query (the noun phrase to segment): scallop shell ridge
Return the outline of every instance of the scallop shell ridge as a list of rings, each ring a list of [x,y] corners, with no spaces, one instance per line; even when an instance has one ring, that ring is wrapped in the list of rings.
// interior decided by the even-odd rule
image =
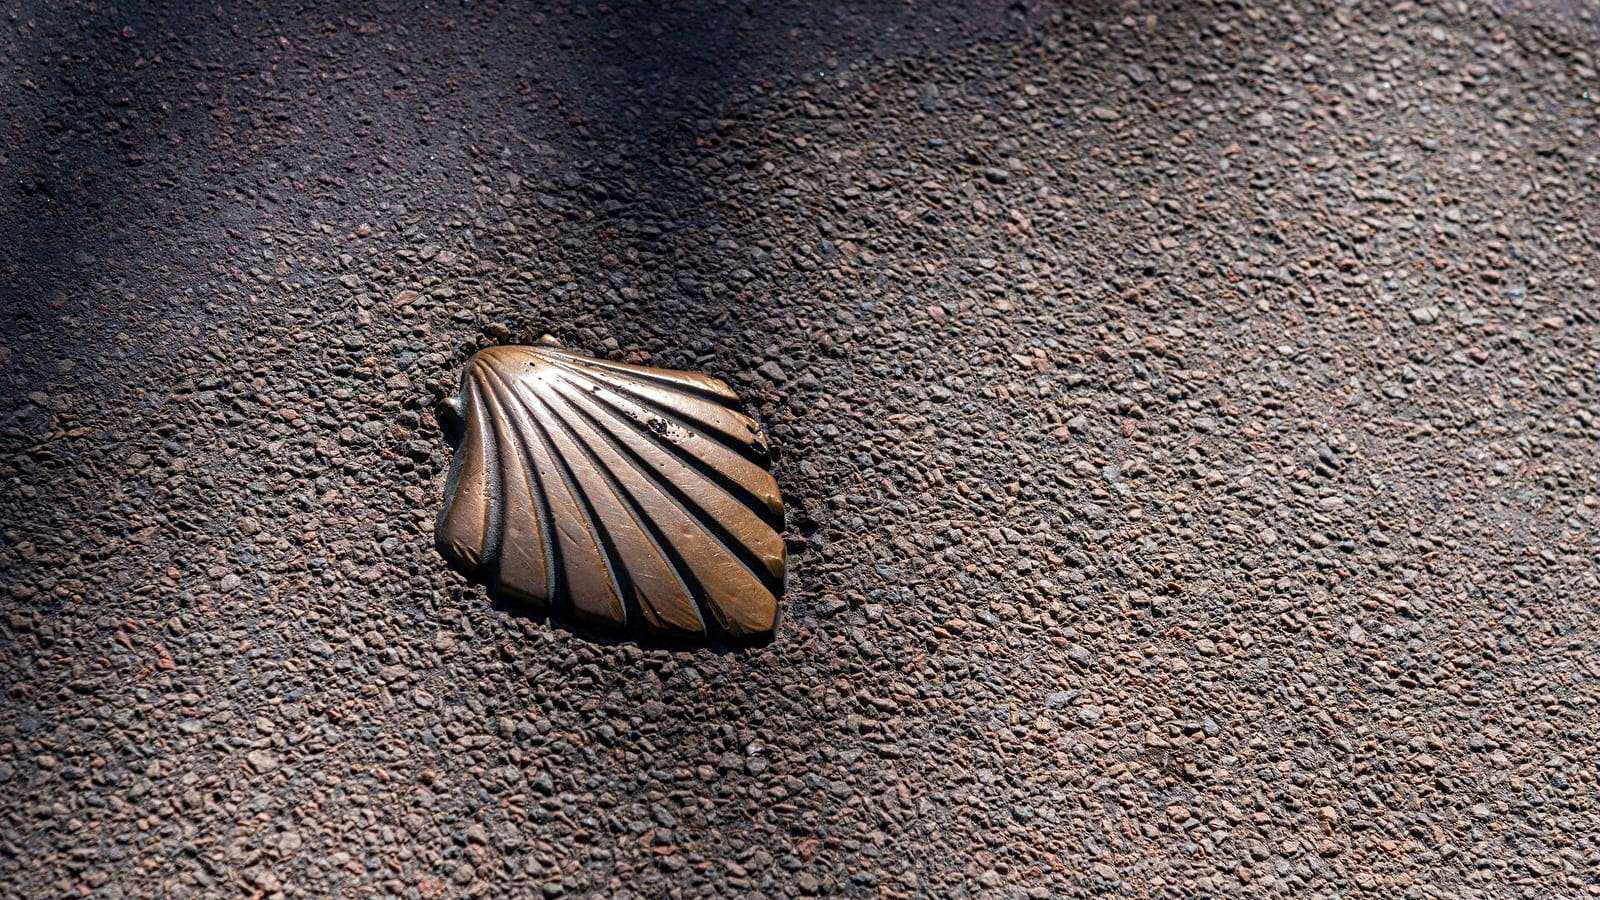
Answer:
[[[671,639],[753,641],[769,638],[775,627],[785,565],[781,494],[769,471],[766,440],[757,422],[737,410],[738,397],[721,381],[704,375],[605,361],[556,346],[487,347],[468,362],[453,409],[456,419],[455,451],[436,528],[436,547],[450,563],[508,603],[586,626]]]

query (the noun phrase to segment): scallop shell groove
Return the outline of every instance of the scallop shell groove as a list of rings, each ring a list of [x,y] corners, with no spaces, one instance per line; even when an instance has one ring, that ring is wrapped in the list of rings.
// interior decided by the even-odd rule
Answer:
[[[504,603],[585,627],[675,641],[758,642],[774,632],[785,569],[782,502],[760,425],[737,409],[738,398],[724,382],[704,375],[604,361],[553,345],[487,347],[467,362],[460,391],[445,416],[455,450],[435,534],[437,548],[449,562]]]

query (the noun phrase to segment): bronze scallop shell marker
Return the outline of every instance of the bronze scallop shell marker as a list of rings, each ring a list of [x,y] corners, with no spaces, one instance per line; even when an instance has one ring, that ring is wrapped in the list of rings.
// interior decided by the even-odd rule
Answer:
[[[751,642],[770,638],[775,626],[785,567],[782,497],[768,466],[768,446],[758,423],[737,410],[738,398],[724,382],[707,376],[596,359],[558,346],[495,346],[478,352],[467,364],[458,397],[447,403],[455,452],[436,529],[436,546],[448,561],[504,602],[584,626],[674,640]]]

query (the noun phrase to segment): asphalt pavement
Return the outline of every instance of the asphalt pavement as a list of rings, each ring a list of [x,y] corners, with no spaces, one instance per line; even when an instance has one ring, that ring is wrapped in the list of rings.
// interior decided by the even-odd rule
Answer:
[[[0,897],[24,898],[381,897],[1586,897],[1600,895],[1600,16],[1595,3],[743,3],[19,3],[0,9]],[[735,652],[599,641],[495,605],[442,562],[431,541],[450,453],[433,415],[475,349],[549,334],[579,351],[723,377],[768,430],[786,503],[789,574],[776,640]]]

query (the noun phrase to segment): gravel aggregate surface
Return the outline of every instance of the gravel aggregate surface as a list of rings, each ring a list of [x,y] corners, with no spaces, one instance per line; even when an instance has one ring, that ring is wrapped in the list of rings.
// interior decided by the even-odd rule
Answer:
[[[18,3],[0,10],[0,897],[384,897],[1577,897],[1600,895],[1600,23],[1597,3],[1006,3],[367,4]],[[493,606],[440,561],[431,538],[449,454],[433,415],[474,349],[546,333],[586,352],[724,377],[769,430],[788,509],[789,578],[781,630],[769,647],[721,654],[597,642]]]

